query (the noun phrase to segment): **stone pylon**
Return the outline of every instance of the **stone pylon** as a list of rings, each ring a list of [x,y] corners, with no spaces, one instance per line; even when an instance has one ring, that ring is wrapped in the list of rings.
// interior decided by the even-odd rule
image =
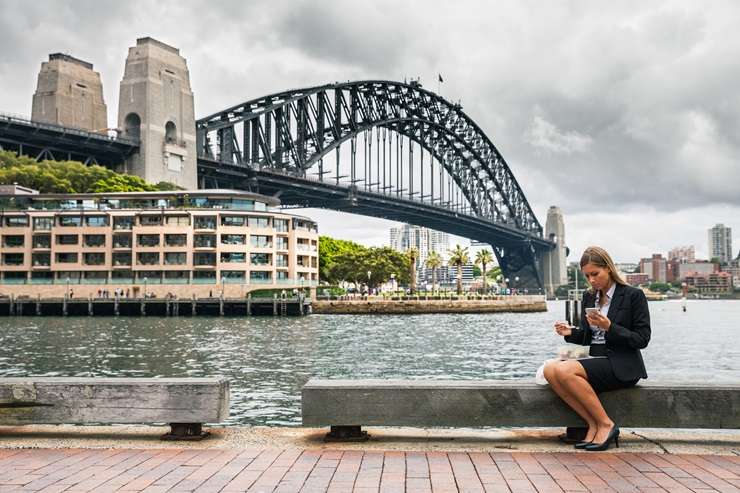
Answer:
[[[548,210],[547,218],[545,228],[545,237],[556,243],[556,248],[543,256],[543,270],[545,285],[549,295],[553,295],[557,287],[568,283],[568,279],[566,258],[568,251],[565,242],[565,231],[562,211],[557,206],[551,206]]]
[[[124,75],[120,85],[118,123],[122,136],[140,139],[140,151],[127,160],[125,171],[140,176],[153,185],[163,180],[187,189],[197,189],[197,161],[195,142],[194,98],[191,89],[186,61],[179,53],[178,49],[149,37],[137,39],[136,46],[129,48]]]
[[[94,71],[92,64],[62,53],[49,54],[49,61],[42,63],[38,78],[36,91],[33,96],[31,119],[36,122],[49,123],[96,132],[105,133],[107,128],[107,109],[104,101],[100,74]]]

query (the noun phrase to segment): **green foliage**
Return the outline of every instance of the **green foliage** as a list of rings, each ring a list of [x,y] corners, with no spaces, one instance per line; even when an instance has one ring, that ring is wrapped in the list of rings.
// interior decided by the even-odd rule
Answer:
[[[656,283],[650,283],[649,288],[650,290],[656,292],[664,293],[671,289],[671,285],[667,283],[654,282]]]
[[[450,251],[450,257],[448,264],[457,267],[457,290],[458,294],[462,294],[462,266],[468,264],[470,261],[467,247],[463,248],[458,244],[457,244],[454,249]]]
[[[375,287],[390,280],[392,274],[400,284],[407,284],[411,278],[408,267],[409,257],[405,254],[386,247],[375,247],[369,248],[350,241],[331,238],[323,235],[319,240],[319,275],[322,280],[334,284],[345,282],[354,283],[358,285],[367,284],[371,287]]]
[[[474,265],[473,268],[473,276],[476,277],[480,277],[482,274],[481,268],[476,265]]]
[[[80,162],[74,161],[44,161],[38,162],[27,156],[17,156],[14,152],[0,151],[0,184],[17,184],[35,189],[42,193],[85,193],[130,192],[168,190],[178,190],[176,186],[170,183],[162,182],[156,185],[150,185],[138,176],[117,173],[107,168],[97,165],[87,166]]]

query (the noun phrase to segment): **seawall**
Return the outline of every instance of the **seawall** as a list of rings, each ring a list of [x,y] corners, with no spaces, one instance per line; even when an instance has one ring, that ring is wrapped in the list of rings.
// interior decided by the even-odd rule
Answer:
[[[420,314],[443,313],[493,313],[516,312],[540,312],[547,311],[545,296],[524,295],[522,296],[508,296],[497,299],[475,300],[424,300],[384,300],[380,299],[360,300],[316,300],[312,302],[313,313],[320,314]]]

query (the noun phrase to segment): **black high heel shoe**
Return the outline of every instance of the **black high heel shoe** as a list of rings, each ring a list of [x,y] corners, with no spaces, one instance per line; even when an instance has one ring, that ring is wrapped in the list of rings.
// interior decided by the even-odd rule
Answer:
[[[604,451],[608,449],[610,445],[612,440],[615,442],[616,449],[620,446],[618,440],[620,431],[617,425],[615,424],[610,431],[605,441],[599,444],[593,443],[585,446],[584,449],[588,451]]]
[[[575,444],[574,443],[574,448],[577,449],[584,449],[589,445],[593,443],[593,441],[581,441]]]

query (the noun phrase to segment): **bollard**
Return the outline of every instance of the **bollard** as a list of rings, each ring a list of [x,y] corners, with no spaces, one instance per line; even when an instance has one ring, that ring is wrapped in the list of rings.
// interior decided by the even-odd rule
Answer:
[[[67,304],[67,300],[66,296],[63,300],[63,304],[62,309],[63,307],[62,313],[63,311],[63,316],[67,316],[68,312]]]
[[[278,314],[278,308],[277,293],[274,294],[273,307],[273,316],[277,316]]]
[[[39,316],[41,315],[41,308],[40,295],[37,295],[36,308],[36,315]]]
[[[88,297],[88,314],[89,316],[93,316],[93,303],[91,297]]]
[[[146,311],[145,304],[146,304],[145,299],[142,299],[140,302],[140,311],[142,316],[144,316],[146,315]]]
[[[251,292],[247,297],[247,316],[251,316]]]
[[[15,302],[14,295],[11,294],[9,302],[9,315],[13,316],[15,313]]]
[[[119,316],[119,298],[117,295],[114,300],[114,314],[115,316]]]
[[[192,316],[196,316],[197,312],[196,307],[196,302],[195,295],[193,295],[191,303],[191,314]]]
[[[219,300],[219,315],[222,316],[224,315],[224,301],[222,297]]]

